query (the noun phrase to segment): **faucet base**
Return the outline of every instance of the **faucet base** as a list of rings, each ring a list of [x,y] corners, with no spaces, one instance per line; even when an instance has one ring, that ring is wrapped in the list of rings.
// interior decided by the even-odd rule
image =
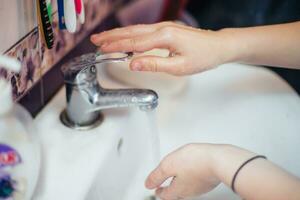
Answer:
[[[77,124],[75,123],[70,120],[65,109],[61,112],[60,117],[60,121],[67,127],[76,130],[83,131],[90,130],[97,127],[103,123],[104,117],[102,113],[99,113],[98,117],[91,123],[89,124],[83,124],[85,125]]]

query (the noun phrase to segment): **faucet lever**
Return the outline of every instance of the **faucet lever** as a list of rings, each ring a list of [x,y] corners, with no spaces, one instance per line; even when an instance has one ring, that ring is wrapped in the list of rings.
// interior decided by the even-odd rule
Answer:
[[[73,83],[78,74],[82,72],[84,74],[89,71],[91,66],[95,66],[98,64],[109,63],[120,62],[124,62],[132,58],[133,54],[132,52],[127,53],[119,52],[104,54],[102,54],[99,52],[95,53],[91,53],[85,54],[75,58],[63,65],[61,69],[65,79],[65,82]]]
[[[119,52],[110,53],[106,54],[102,54],[99,52],[98,52],[94,54],[93,53],[84,55],[79,58],[83,59],[77,64],[79,65],[73,67],[83,68],[82,69],[87,66],[92,65],[94,65],[104,63],[123,62],[124,62],[130,59],[133,55],[133,53],[131,52],[127,53]]]

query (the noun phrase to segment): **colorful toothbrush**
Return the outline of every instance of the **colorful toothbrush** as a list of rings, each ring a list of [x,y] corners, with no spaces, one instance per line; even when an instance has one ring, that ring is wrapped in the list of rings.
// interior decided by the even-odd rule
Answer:
[[[52,11],[53,11],[52,7],[51,0],[48,0],[46,1],[47,5],[47,10],[50,21],[52,24]]]
[[[82,4],[81,0],[74,0],[76,12],[78,14],[80,14],[82,9]]]
[[[75,4],[74,0],[64,0],[64,10],[65,22],[67,30],[71,33],[74,33],[76,30],[77,21],[76,14]]]
[[[59,29],[64,30],[62,29],[66,29],[65,21],[64,12],[64,0],[57,0],[58,13]]]
[[[79,18],[79,22],[82,24],[84,24],[85,20],[85,15],[84,4],[83,0],[74,0],[76,9],[76,12]]]
[[[39,24],[39,27],[41,35],[48,49],[50,49],[53,47],[54,41],[54,36],[52,26],[49,17],[48,13],[46,0],[36,0],[37,4],[37,12]]]
[[[82,24],[86,23],[85,22],[85,13],[84,0],[81,0],[81,4],[82,8],[81,9],[81,13],[79,15],[79,22]]]

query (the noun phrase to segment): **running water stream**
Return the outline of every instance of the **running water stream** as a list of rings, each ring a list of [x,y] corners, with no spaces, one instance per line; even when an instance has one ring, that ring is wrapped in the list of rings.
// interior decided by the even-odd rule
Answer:
[[[155,200],[154,192],[146,189],[144,185],[145,180],[152,170],[153,170],[157,167],[159,163],[161,158],[160,145],[159,133],[156,118],[156,111],[151,111],[143,113],[145,122],[142,134],[144,134],[144,141],[146,145],[144,151],[145,149],[145,157],[142,162],[141,169],[136,172],[137,176],[132,179],[133,183],[130,183],[129,189],[124,200]]]
[[[148,122],[149,136],[150,149],[152,156],[151,154],[152,160],[152,162],[156,167],[159,163],[161,158],[160,145],[160,141],[159,134],[156,117],[156,112],[154,111],[150,111],[145,113],[147,118]]]

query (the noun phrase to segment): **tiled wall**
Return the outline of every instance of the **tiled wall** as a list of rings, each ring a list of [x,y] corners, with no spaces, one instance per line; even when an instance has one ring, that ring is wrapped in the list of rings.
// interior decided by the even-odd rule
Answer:
[[[48,100],[44,98],[51,98],[51,96],[59,86],[56,82],[56,78],[52,76],[50,79],[46,75],[72,50],[84,39],[98,26],[102,23],[105,18],[116,9],[117,5],[125,4],[128,0],[85,0],[85,9],[86,19],[83,25],[77,23],[77,30],[75,34],[71,34],[66,30],[59,30],[58,25],[58,17],[56,0],[52,0],[53,12],[53,23],[52,23],[55,41],[54,46],[51,50],[47,49],[40,36],[40,33],[37,26],[17,43],[5,52],[5,54],[16,58],[20,61],[22,66],[19,74],[4,70],[0,65],[0,77],[4,78],[12,84],[13,90],[13,96],[14,100],[19,102],[29,110],[34,116],[45,105]],[[57,72],[54,76],[60,76]],[[48,92],[50,94],[44,94]]]
[[[28,35],[17,44],[5,53],[10,56],[15,57],[21,62],[22,66],[20,74],[11,73],[1,69],[0,75],[12,83],[13,89],[13,96],[16,101],[23,97],[32,87],[36,83],[43,77],[43,75],[83,39],[94,28],[113,10],[113,5],[116,1],[102,0],[85,0],[86,23],[83,25],[78,24],[78,29],[76,33],[72,34],[65,30],[59,30],[58,23],[56,0],[52,0],[53,10],[53,24],[52,24],[54,32],[55,42],[53,49],[49,50],[47,49],[42,41],[38,28],[33,29]]]

